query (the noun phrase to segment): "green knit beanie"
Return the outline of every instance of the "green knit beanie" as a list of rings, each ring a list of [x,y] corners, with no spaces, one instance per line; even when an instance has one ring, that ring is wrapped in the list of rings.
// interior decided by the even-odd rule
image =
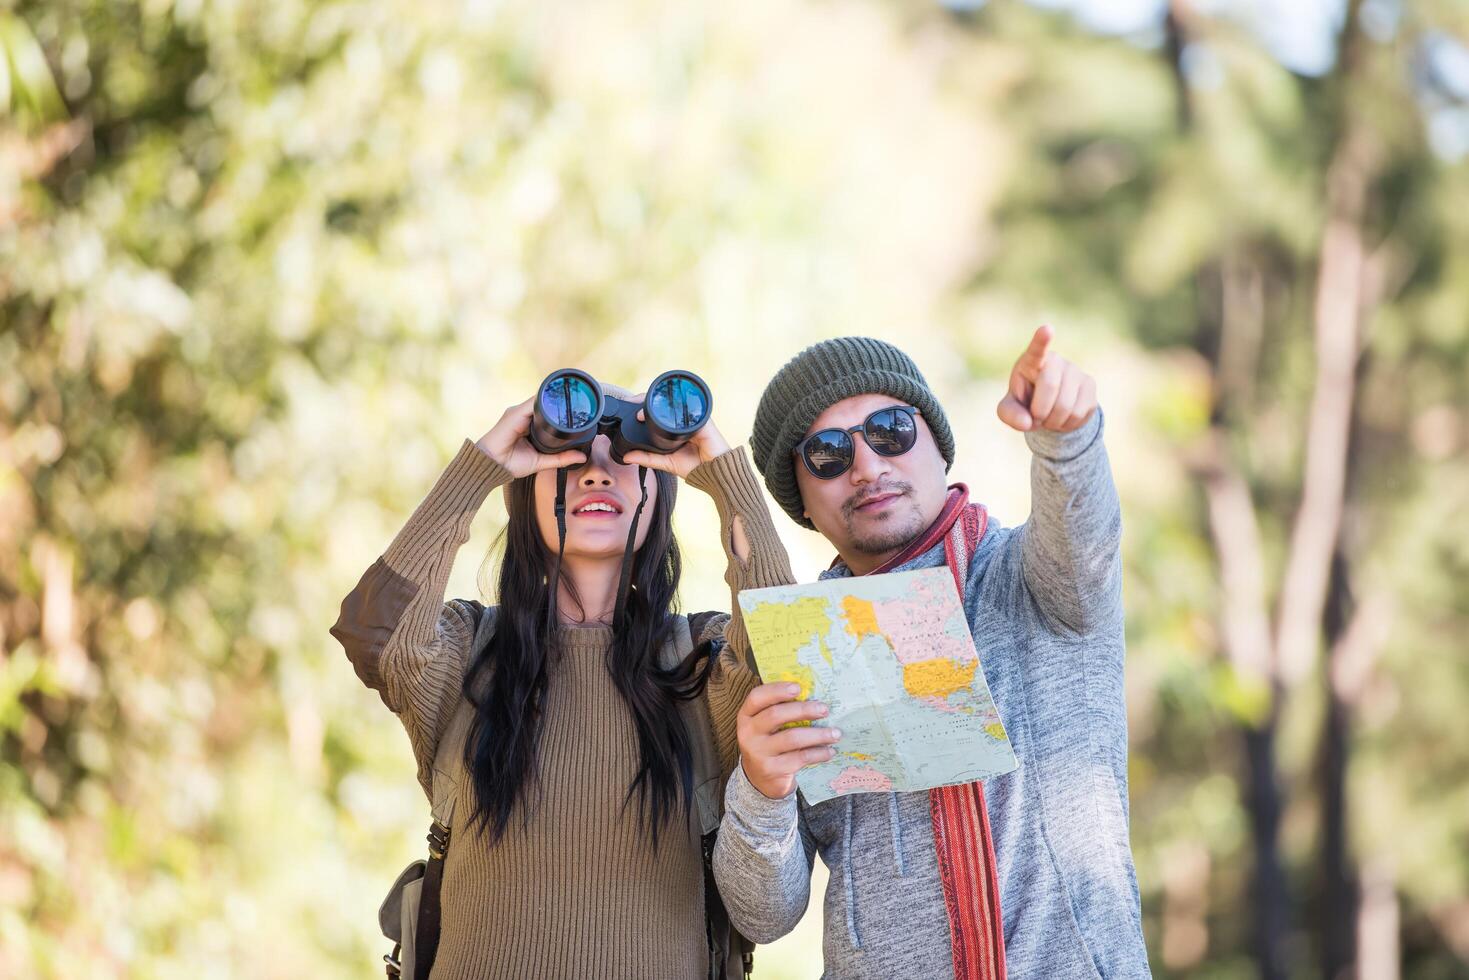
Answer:
[[[846,398],[869,393],[887,394],[920,410],[945,461],[947,470],[952,466],[955,450],[952,432],[945,413],[914,362],[899,349],[883,341],[861,337],[843,337],[823,341],[804,350],[783,366],[765,389],[757,409],[750,444],[754,460],[772,496],[795,522],[812,530],[815,526],[806,518],[794,467],[800,464],[791,453],[817,417],[830,406]]]

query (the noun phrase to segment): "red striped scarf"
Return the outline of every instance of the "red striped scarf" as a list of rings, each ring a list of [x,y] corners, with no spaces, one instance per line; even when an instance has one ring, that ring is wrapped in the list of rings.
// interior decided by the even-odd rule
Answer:
[[[1003,980],[1006,976],[1003,929],[994,848],[982,784],[978,782],[941,787],[929,791],[932,825],[951,936],[955,980]],[[944,541],[946,559],[962,600],[969,562],[984,534],[988,517],[983,505],[970,505],[965,484],[951,485],[942,513],[929,529],[899,554],[869,574],[888,572]]]

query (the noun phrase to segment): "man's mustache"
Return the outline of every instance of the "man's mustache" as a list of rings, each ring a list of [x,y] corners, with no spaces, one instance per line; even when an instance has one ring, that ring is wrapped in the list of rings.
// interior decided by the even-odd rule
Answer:
[[[876,487],[854,495],[843,504],[843,515],[849,518],[854,514],[855,509],[878,497],[890,494],[909,494],[913,489],[913,485],[902,482],[893,482]]]

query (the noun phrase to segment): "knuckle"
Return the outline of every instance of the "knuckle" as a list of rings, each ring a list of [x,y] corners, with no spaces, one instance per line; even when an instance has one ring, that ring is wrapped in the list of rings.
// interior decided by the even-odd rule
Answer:
[[[825,745],[829,739],[828,730],[813,727],[795,730],[790,733],[789,743],[792,749],[807,749],[811,747]]]

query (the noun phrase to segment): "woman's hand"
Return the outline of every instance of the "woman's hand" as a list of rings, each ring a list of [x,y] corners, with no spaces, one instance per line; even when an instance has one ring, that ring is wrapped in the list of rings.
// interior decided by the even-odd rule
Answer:
[[[624,454],[624,461],[630,464],[645,466],[649,469],[671,473],[684,480],[694,468],[723,454],[731,448],[711,419],[691,436],[688,442],[673,453],[665,454],[640,451],[632,451]],[[641,402],[645,395],[639,394],[629,399],[635,403]],[[639,409],[638,420],[645,421],[645,412]]]
[[[583,451],[571,450],[552,455],[541,454],[527,439],[533,416],[535,395],[523,402],[506,410],[499,422],[477,441],[478,447],[508,471],[515,478],[527,476],[543,470],[584,464],[587,458]]]

